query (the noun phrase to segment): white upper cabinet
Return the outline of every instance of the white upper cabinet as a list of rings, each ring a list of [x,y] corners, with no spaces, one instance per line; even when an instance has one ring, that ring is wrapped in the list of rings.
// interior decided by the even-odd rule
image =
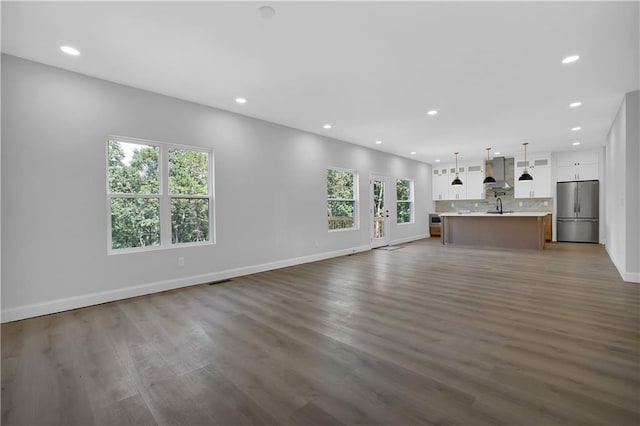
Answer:
[[[541,197],[548,198],[552,196],[551,162],[551,157],[549,153],[540,157],[534,157],[532,161],[533,165],[532,165],[534,172],[534,181],[532,197],[537,198]]]
[[[483,162],[479,162],[466,165],[458,165],[458,175],[463,184],[461,185],[451,185],[456,175],[455,164],[448,164],[433,168],[432,195],[433,200],[437,201],[446,200],[477,200],[485,198],[485,188],[483,182],[485,172]]]
[[[550,153],[544,153],[542,154],[534,154],[530,155],[526,162],[521,158],[515,158],[514,177],[515,186],[514,193],[515,198],[550,198],[552,193],[551,176],[551,157]],[[518,180],[526,168],[534,180],[528,181],[522,181]]]
[[[458,166],[458,176],[464,184],[460,185],[451,185],[451,182],[456,178],[456,172],[455,165],[453,165],[448,168],[449,174],[449,179],[448,186],[449,184],[448,197],[449,200],[462,200],[466,199],[467,195],[467,185],[466,166]]]
[[[432,196],[433,200],[448,200],[448,184],[451,182],[448,182],[448,166],[435,167],[435,165],[433,169],[432,192]]]
[[[514,168],[514,198],[531,198],[531,194],[533,183],[533,181],[519,181],[518,179],[523,173],[526,169],[533,177],[533,170],[530,169],[529,166],[530,161],[528,159],[525,163],[524,159],[517,159],[516,157]]]
[[[482,183],[485,177],[484,162],[480,162],[473,164],[468,164],[466,167],[466,181],[462,181],[466,186],[466,199],[477,200],[485,199],[485,185]]]
[[[557,180],[560,182],[566,181],[587,180],[595,180],[599,179],[598,154],[598,150],[581,150],[579,151],[566,151],[557,153]]]
[[[485,165],[483,161],[465,163],[458,166],[458,174],[464,185],[451,185],[456,173],[455,164],[448,164],[433,168],[433,200],[482,200],[486,198],[484,181],[485,173]],[[534,153],[528,155],[526,164],[523,157],[516,157],[514,167],[514,198],[551,198],[554,182],[552,182],[552,162],[550,153]],[[595,180],[599,179],[599,150],[574,150],[554,153],[554,164],[557,174],[557,181]],[[525,168],[534,179],[531,181],[518,181]]]

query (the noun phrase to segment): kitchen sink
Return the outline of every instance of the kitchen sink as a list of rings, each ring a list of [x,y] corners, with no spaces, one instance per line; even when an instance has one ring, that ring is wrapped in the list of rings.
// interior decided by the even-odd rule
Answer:
[[[499,211],[488,211],[487,214],[501,214]],[[505,214],[510,213],[514,213],[514,211],[503,211],[502,214]]]

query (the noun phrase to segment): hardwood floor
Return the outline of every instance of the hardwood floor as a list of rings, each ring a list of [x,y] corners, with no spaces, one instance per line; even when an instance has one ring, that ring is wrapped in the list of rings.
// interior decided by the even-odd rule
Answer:
[[[421,240],[394,251],[379,250],[247,276],[217,285],[201,285],[2,325],[2,425],[120,425],[129,424],[242,425],[287,424],[308,425],[382,424],[387,425],[442,424],[453,425],[639,425],[640,417],[640,285],[622,282],[602,246],[552,243],[543,251],[484,250],[440,245],[437,240]]]

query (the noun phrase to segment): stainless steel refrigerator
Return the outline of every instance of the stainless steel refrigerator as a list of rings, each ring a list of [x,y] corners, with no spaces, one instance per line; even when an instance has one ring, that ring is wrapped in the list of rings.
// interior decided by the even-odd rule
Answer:
[[[557,241],[580,242],[599,243],[599,183],[596,179],[591,181],[557,182]]]

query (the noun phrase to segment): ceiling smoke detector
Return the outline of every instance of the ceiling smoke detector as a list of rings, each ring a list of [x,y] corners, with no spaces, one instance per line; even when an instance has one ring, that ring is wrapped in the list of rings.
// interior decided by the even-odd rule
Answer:
[[[269,6],[261,6],[258,10],[259,15],[264,19],[271,19],[275,14],[275,9]]]

